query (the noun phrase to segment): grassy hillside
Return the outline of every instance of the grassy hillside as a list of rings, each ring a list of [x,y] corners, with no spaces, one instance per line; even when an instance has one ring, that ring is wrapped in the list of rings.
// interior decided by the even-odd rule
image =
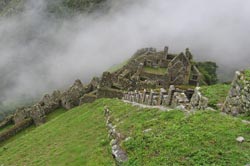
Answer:
[[[103,106],[101,101],[100,101],[93,104],[85,105],[71,110],[56,117],[62,110],[56,113],[49,118],[55,118],[43,125],[17,137],[13,140],[3,145],[0,149],[0,164],[13,166],[16,165],[57,165],[61,166],[66,165],[86,165],[90,166],[103,165],[113,165],[113,159],[109,153],[109,149],[107,137],[107,132],[103,115]]]
[[[229,116],[223,115],[218,112],[201,111],[191,115],[187,115],[180,111],[175,111],[165,112],[155,109],[144,109],[126,104],[119,100],[113,99],[100,99],[93,103],[81,106],[64,113],[53,119],[44,125],[37,128],[4,145],[0,149],[0,164],[9,165],[95,165],[105,165],[110,166],[114,163],[110,153],[110,149],[103,112],[105,104],[110,108],[113,121],[117,128],[127,139],[121,146],[128,152],[129,160],[125,165],[133,166],[149,165],[147,166],[163,165],[244,165],[250,162],[250,126],[241,122],[241,120],[233,118]],[[240,144],[235,139],[239,136],[243,136],[247,141]]]
[[[227,96],[231,86],[230,84],[214,84],[216,85],[206,86],[202,86],[201,90],[202,94],[206,96],[209,100],[209,104],[208,104],[209,106],[214,108],[217,109],[217,104],[223,104]]]

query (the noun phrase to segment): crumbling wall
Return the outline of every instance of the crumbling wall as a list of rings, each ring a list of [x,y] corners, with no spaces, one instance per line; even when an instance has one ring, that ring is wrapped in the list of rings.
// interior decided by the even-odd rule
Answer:
[[[97,91],[97,98],[117,98],[122,99],[123,96],[123,92],[119,90],[114,89],[106,87],[102,87],[104,88],[99,88]]]
[[[86,92],[83,85],[80,80],[76,80],[74,84],[65,92],[62,94],[61,101],[62,107],[63,107],[68,110],[79,105],[80,101],[80,99],[85,93]]]
[[[108,135],[111,141],[110,142],[112,153],[113,158],[115,159],[116,165],[120,166],[121,165],[128,160],[128,156],[125,150],[122,149],[121,144],[122,142],[125,138],[121,133],[116,130],[116,127],[113,121],[112,122],[111,112],[106,106],[104,109],[104,115],[106,119],[106,124],[108,131]]]
[[[237,71],[231,85],[231,88],[225,101],[222,110],[223,112],[236,116],[236,115],[241,114],[250,115],[250,70],[247,70],[243,71]]]
[[[204,97],[201,93],[200,91],[200,87],[196,87],[193,95],[192,96],[190,103],[191,107],[191,109],[205,110],[207,108],[208,104],[208,98]]]
[[[208,100],[206,97],[202,96],[200,92],[198,87],[194,90],[190,89],[184,90],[177,88],[176,89],[174,85],[171,85],[167,91],[163,88],[160,89],[160,91],[156,91],[152,90],[149,93],[147,90],[141,91],[133,91],[125,92],[124,95],[123,100],[125,100],[142,104],[154,106],[164,106],[168,107],[179,108],[187,110],[196,109],[202,110],[206,109],[208,104]]]
[[[2,142],[17,134],[19,132],[30,126],[33,122],[34,121],[30,118],[28,119],[26,119],[21,122],[17,124],[13,127],[8,130],[1,133],[0,134],[0,142]]]
[[[14,123],[13,120],[13,115],[11,115],[7,117],[0,123],[0,129],[1,129],[7,126],[7,125],[11,125],[10,124]]]
[[[97,98],[97,96],[93,94],[85,94],[84,96],[80,98],[80,105],[81,105],[85,103],[90,103],[94,102]]]

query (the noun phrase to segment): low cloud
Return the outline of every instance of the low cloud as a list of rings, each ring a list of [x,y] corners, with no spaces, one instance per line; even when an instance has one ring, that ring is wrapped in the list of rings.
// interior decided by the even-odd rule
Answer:
[[[62,19],[47,13],[46,7],[48,1],[41,1],[29,0],[26,5],[25,10],[17,16],[6,17],[0,18],[0,74],[1,82],[0,86],[1,100],[12,100],[17,99],[23,96],[28,96],[32,97],[39,96],[54,89],[62,89],[70,85],[75,79],[79,78],[86,83],[94,76],[99,75],[111,66],[122,62],[128,58],[138,49],[144,47],[155,47],[162,50],[165,45],[170,46],[170,51],[178,53],[189,47],[197,60],[207,60],[216,61],[220,67],[221,79],[229,79],[234,70],[246,67],[250,64],[249,54],[250,50],[249,46],[250,40],[247,35],[250,34],[250,24],[249,20],[250,10],[250,2],[246,0],[239,1],[235,0],[207,1],[193,0],[186,1],[182,0],[170,1],[172,0],[146,0],[142,1],[126,0],[120,1],[112,0],[108,0],[106,4],[108,11],[98,13],[98,11],[91,14],[78,15],[73,17]]]

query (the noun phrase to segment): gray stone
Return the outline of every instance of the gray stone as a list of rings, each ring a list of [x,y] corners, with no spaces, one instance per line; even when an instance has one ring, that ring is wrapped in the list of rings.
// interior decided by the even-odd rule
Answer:
[[[240,136],[236,138],[236,141],[240,143],[244,142],[245,141],[244,137]]]

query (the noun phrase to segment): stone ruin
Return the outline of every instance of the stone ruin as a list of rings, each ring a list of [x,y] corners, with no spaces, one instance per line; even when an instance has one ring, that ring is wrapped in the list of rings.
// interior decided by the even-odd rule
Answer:
[[[231,87],[231,88],[226,99],[222,108],[222,111],[228,114],[235,116],[240,115],[238,114],[250,115],[250,70],[246,70],[244,71],[236,71],[235,76],[232,82]]]
[[[37,126],[46,122],[46,115],[47,115],[59,108],[64,108],[68,110],[79,105],[92,102],[99,98],[117,98],[122,99],[124,91],[133,90],[162,88],[166,88],[170,85],[181,85],[185,84],[192,85],[198,85],[201,78],[201,74],[192,62],[193,57],[188,48],[185,53],[175,54],[170,54],[168,51],[168,47],[164,47],[164,51],[158,51],[154,48],[146,48],[138,50],[125,66],[112,73],[108,72],[104,72],[100,78],[94,77],[89,84],[83,85],[80,80],[76,80],[72,86],[67,90],[63,92],[59,91],[54,91],[51,95],[47,94],[39,102],[32,106],[23,108],[18,108],[13,116],[1,123],[2,127],[6,126],[7,124],[12,123],[22,128],[22,124],[32,124],[23,122],[30,121]],[[139,91],[131,96],[131,100],[138,100],[137,102],[146,103],[150,105],[177,105],[181,103],[184,105],[189,102],[190,98],[185,92],[175,88],[171,90],[171,86],[168,93],[163,89],[157,96],[157,92],[143,92],[143,96]]]
[[[206,97],[202,96],[199,90],[199,87],[195,88],[195,90],[191,89],[184,90],[177,88],[173,85],[171,85],[167,91],[161,87],[160,91],[155,91],[153,90],[149,91],[145,90],[141,91],[133,91],[125,92],[124,95],[123,100],[127,100],[128,101],[147,105],[156,106],[163,106],[175,108],[179,108],[187,110],[193,110],[195,109],[204,110],[206,109],[208,104],[208,100]]]
[[[186,49],[185,53],[175,54],[169,53],[169,48],[165,46],[164,51],[159,51],[157,52],[155,48],[145,48],[137,51],[127,64],[120,69],[113,73],[111,73],[112,86],[115,88],[125,90],[133,90],[147,88],[151,88],[153,89],[162,87],[167,88],[171,85],[192,85],[196,86],[200,84],[202,78],[200,73],[196,66],[192,64],[193,57],[189,49]]]

